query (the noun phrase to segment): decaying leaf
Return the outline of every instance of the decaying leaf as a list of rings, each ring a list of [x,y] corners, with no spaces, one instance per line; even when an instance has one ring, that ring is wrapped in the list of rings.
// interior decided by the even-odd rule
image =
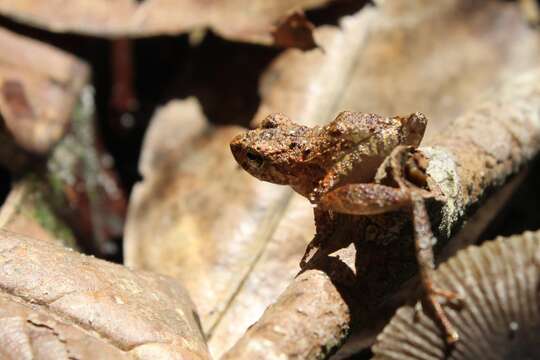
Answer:
[[[459,293],[463,299],[461,305],[455,308],[449,307],[447,311],[452,322],[456,326],[461,339],[451,348],[447,348],[439,328],[433,321],[427,311],[418,303],[416,307],[408,305],[399,309],[389,324],[379,336],[373,348],[375,355],[374,359],[475,359],[484,358],[533,359],[539,356],[538,342],[540,326],[540,299],[537,292],[540,278],[540,265],[538,261],[540,254],[540,233],[528,232],[507,238],[500,238],[486,243],[479,247],[471,247],[462,251],[439,267],[433,276],[437,286],[451,289]]]
[[[0,336],[0,357],[8,359],[28,359],[48,355],[56,359],[89,358],[117,359],[121,358],[152,359],[162,358],[181,359],[209,359],[208,354],[194,308],[185,290],[173,279],[142,272],[135,272],[124,267],[70,251],[53,242],[36,240],[1,230],[0,235]]]
[[[246,2],[241,0],[213,1],[181,0],[147,0],[140,2],[133,0],[118,0],[114,1],[100,0],[87,1],[83,0],[50,0],[37,2],[32,0],[0,0],[0,13],[34,25],[58,32],[75,32],[108,37],[134,37],[182,33],[208,27],[225,38],[267,44],[272,44],[271,32],[276,22],[284,18],[292,11],[320,7],[332,0],[275,0],[271,1],[259,0]]]
[[[295,120],[323,123],[333,119],[336,113],[343,110],[377,113],[388,116],[400,113],[422,112],[431,120],[427,130],[427,139],[443,129],[457,116],[476,102],[485,91],[495,88],[504,79],[514,73],[535,65],[540,49],[537,32],[529,28],[515,4],[486,0],[471,2],[456,0],[445,0],[436,2],[399,0],[381,2],[377,8],[367,7],[354,16],[343,18],[340,31],[334,28],[324,27],[315,31],[315,40],[325,49],[325,53],[317,51],[306,53],[288,51],[278,58],[268,70],[261,84],[262,103],[255,121],[260,121],[270,113],[281,112]]]
[[[0,46],[3,50],[0,54],[0,114],[4,124],[4,129],[14,140],[16,145],[31,153],[42,154],[47,152],[60,140],[67,130],[71,116],[81,90],[88,80],[89,72],[87,65],[69,54],[39,42],[15,34],[0,28]]]

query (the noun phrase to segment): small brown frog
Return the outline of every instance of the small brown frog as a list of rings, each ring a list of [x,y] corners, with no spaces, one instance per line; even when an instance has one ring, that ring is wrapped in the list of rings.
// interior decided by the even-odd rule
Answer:
[[[418,146],[423,136],[428,121],[422,113],[416,113],[403,117],[384,118],[378,115],[345,111],[340,113],[335,120],[325,126],[312,128],[296,124],[284,115],[279,113],[270,115],[261,123],[261,127],[237,136],[231,143],[231,150],[237,162],[252,175],[264,181],[291,186],[294,190],[306,197],[313,203],[318,204],[320,197],[345,184],[372,182],[378,167],[397,145]]]
[[[342,112],[327,126],[312,128],[296,124],[282,114],[272,114],[263,121],[260,128],[249,131],[234,138],[231,144],[232,153],[239,164],[252,175],[264,181],[291,186],[296,191],[324,210],[357,215],[378,214],[409,206],[413,217],[415,244],[421,279],[428,301],[446,334],[448,344],[454,344],[459,337],[449,320],[437,296],[450,300],[460,300],[456,293],[434,288],[432,278],[434,268],[433,245],[433,236],[424,203],[425,167],[423,159],[408,158],[407,154],[421,143],[427,123],[426,117],[420,113],[414,113],[404,117],[385,118],[378,115],[349,112]],[[395,187],[379,183],[374,175],[386,159],[392,170]],[[408,181],[403,178],[406,172]]]

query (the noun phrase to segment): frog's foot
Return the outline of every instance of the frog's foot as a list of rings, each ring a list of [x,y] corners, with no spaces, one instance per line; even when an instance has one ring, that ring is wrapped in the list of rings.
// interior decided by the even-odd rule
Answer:
[[[324,208],[335,212],[356,215],[370,215],[379,214],[399,209],[408,205],[410,201],[409,195],[405,192],[397,188],[387,186],[373,183],[361,183],[357,184],[347,184],[324,194],[318,199],[318,203]]]
[[[454,292],[444,290],[435,288],[431,285],[424,284],[426,292],[426,299],[431,307],[437,320],[445,333],[446,342],[448,345],[452,345],[459,341],[459,334],[448,318],[443,305],[451,301],[463,301],[460,295]],[[441,297],[445,299],[441,303],[440,299]]]
[[[456,292],[442,289],[435,287],[432,286],[430,290],[431,293],[436,296],[442,297],[448,302],[455,302],[462,303],[463,299],[461,295]]]

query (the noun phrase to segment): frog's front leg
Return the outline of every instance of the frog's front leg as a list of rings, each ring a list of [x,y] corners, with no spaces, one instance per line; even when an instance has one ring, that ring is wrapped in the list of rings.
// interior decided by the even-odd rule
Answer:
[[[340,213],[355,215],[371,215],[384,213],[406,207],[410,204],[410,197],[407,192],[398,188],[372,183],[360,183],[356,184],[346,184],[322,195],[319,200],[319,204],[322,208]]]

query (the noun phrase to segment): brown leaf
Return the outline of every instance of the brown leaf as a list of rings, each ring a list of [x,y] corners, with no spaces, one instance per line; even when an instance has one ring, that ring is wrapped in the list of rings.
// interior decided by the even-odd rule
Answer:
[[[5,124],[1,135],[0,159],[12,172],[19,172],[35,159],[28,152],[49,156],[45,160],[46,166],[31,169],[33,183],[39,183],[37,193],[44,196],[43,204],[47,204],[45,213],[47,220],[69,224],[69,229],[61,225],[66,231],[74,233],[81,245],[97,254],[111,254],[115,249],[111,239],[121,234],[126,205],[126,200],[106,159],[111,158],[100,147],[95,133],[93,91],[87,84],[89,73],[88,66],[72,56],[46,45],[0,29],[0,43],[5,50],[0,55],[0,113]],[[37,226],[24,229],[25,234],[30,228],[39,232],[40,227],[33,217],[15,215],[15,223],[22,221]],[[42,209],[30,203],[31,213]],[[63,234],[70,238],[62,240],[73,240],[71,235]],[[46,233],[54,229],[42,229]]]
[[[37,2],[32,0],[0,0],[0,13],[28,23],[54,31],[63,32],[73,32],[110,37],[136,37],[163,34],[176,34],[203,28],[209,28],[226,38],[265,44],[272,44],[271,32],[275,22],[283,18],[293,10],[317,8],[332,0],[273,0],[254,0],[247,2],[240,0],[214,1],[184,0],[147,0],[141,3],[134,0],[118,0],[114,1],[96,0],[89,2],[85,0],[50,0]]]
[[[389,324],[379,336],[373,348],[375,360],[394,358],[404,359],[441,358],[453,358],[472,359],[480,357],[491,358],[538,358],[537,340],[540,317],[536,310],[540,307],[538,293],[539,268],[537,259],[540,254],[540,232],[527,232],[509,237],[501,237],[478,246],[473,246],[461,251],[457,255],[441,265],[434,273],[434,285],[438,288],[452,289],[463,298],[459,307],[447,307],[448,315],[459,331],[460,340],[449,350],[444,340],[444,336],[428,311],[418,303],[404,306],[399,308]],[[471,326],[472,318],[475,324]]]
[[[306,17],[302,12],[294,12],[278,23],[275,30],[271,32],[275,45],[279,47],[289,48],[297,48],[305,51],[317,48],[313,35],[314,26]]]
[[[38,241],[1,230],[0,235],[0,320],[1,326],[0,347],[3,358],[25,359],[34,354],[57,354],[53,358],[65,359],[69,357],[94,358],[99,355],[108,359],[127,358],[154,359],[164,357],[198,359],[209,359],[207,349],[197,321],[193,305],[184,289],[173,279],[142,272],[135,272],[121,266],[72,252],[53,242]]]
[[[230,155],[229,142],[242,129],[235,127],[216,128],[208,124],[196,100],[192,98],[184,101],[173,101],[156,113],[146,135],[140,162],[140,170],[144,180],[135,187],[131,196],[125,234],[125,261],[127,265],[166,274],[181,280],[197,304],[205,332],[210,332],[252,267],[253,259],[257,258],[266,245],[268,231],[274,229],[277,214],[281,212],[290,192],[288,188],[281,188],[257,181],[242,171]]]
[[[213,330],[209,342],[211,354],[216,358],[220,358],[263,313],[266,308],[284,291],[289,283],[300,270],[299,261],[304,253],[308,241],[312,238],[315,231],[311,206],[304,198],[294,193],[288,205],[283,211],[283,215],[277,224],[267,246],[258,259],[236,295],[228,306],[222,318]]]

